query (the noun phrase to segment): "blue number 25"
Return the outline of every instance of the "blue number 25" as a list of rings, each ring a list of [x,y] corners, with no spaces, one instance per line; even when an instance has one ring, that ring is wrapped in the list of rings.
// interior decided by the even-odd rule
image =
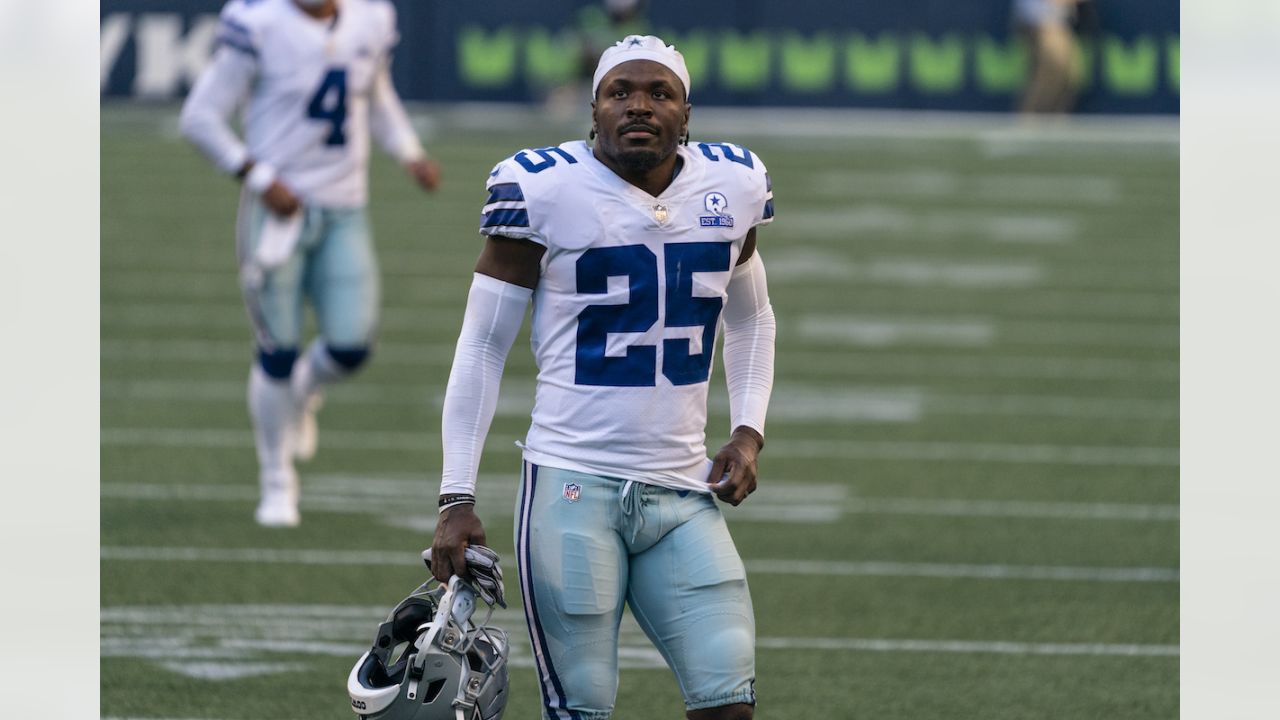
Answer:
[[[326,146],[345,146],[346,139],[344,129],[347,112],[346,100],[347,96],[347,75],[346,68],[330,68],[315,92],[307,108],[307,114],[309,118],[330,122],[330,131],[325,141]]]
[[[607,293],[608,277],[627,277],[629,289],[628,303],[591,305],[583,309],[578,320],[575,383],[580,385],[650,387],[656,384],[657,354],[655,345],[632,344],[623,356],[606,356],[606,345],[609,333],[642,333],[648,331],[659,319],[658,264],[656,255],[643,244],[589,249],[576,262],[577,292],[585,294]],[[664,247],[666,290],[664,327],[701,327],[701,353],[692,354],[689,338],[663,339],[663,374],[674,386],[705,382],[709,377],[716,327],[723,305],[720,297],[694,297],[693,276],[694,272],[718,272],[730,270],[730,243],[724,242],[671,243]]]

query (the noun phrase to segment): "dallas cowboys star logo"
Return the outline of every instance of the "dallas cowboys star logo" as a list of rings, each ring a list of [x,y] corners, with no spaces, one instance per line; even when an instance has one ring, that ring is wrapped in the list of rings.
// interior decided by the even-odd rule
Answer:
[[[632,37],[627,47],[630,47],[642,45],[642,40],[638,37]]]

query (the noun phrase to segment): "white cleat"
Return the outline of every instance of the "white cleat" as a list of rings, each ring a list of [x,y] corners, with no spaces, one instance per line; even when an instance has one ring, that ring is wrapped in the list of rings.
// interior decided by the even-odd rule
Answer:
[[[300,523],[300,515],[298,505],[298,484],[296,474],[290,473],[285,476],[272,477],[264,475],[260,480],[261,488],[261,498],[255,513],[255,519],[258,524],[265,527],[297,527]]]
[[[317,414],[323,402],[323,397],[316,393],[304,403],[299,413],[294,440],[293,456],[295,460],[304,462],[312,460],[317,452],[318,438]]]

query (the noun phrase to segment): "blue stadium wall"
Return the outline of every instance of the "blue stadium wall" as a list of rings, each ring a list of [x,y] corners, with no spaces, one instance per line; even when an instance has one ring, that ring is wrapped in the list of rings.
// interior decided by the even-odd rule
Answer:
[[[1011,26],[1010,0],[891,0],[871,2],[820,0],[649,0],[649,27],[684,51],[694,83],[693,101],[698,105],[900,108],[960,111],[1002,111],[1012,109],[1027,72],[1027,56]],[[458,0],[396,0],[402,38],[393,70],[398,88],[407,100],[537,102],[548,89],[573,78],[579,67],[575,23],[584,0],[542,0],[538,2],[465,2]],[[1177,114],[1179,107],[1179,6],[1177,0],[1095,0],[1096,20],[1084,26],[1077,60],[1084,82],[1077,111],[1091,113]],[[101,7],[102,96],[171,99],[182,95],[211,52],[220,0],[102,0]]]

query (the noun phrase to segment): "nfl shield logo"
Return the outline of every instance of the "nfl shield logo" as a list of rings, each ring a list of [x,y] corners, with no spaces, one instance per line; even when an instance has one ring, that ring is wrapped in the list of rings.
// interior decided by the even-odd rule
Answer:
[[[565,483],[563,491],[563,496],[566,501],[571,502],[576,502],[579,500],[581,492],[581,488],[579,484],[575,483]]]

